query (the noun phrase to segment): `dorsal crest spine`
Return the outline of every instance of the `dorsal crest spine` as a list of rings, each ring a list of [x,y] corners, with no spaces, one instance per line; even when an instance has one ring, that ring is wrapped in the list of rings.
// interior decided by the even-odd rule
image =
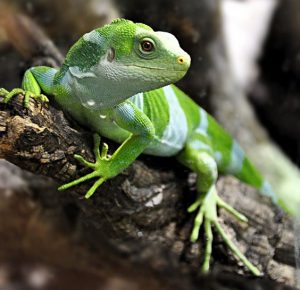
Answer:
[[[132,21],[122,18],[117,18],[115,19],[110,23],[113,24],[128,23],[132,23]]]

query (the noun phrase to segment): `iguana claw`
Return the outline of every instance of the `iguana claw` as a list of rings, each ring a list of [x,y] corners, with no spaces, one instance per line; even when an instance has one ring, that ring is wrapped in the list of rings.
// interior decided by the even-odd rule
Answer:
[[[85,159],[80,155],[75,154],[73,157],[85,166],[90,168],[95,171],[73,181],[63,185],[58,188],[58,190],[62,191],[93,178],[98,178],[91,188],[89,189],[85,195],[85,198],[88,198],[93,195],[97,188],[105,181],[110,177],[103,175],[103,170],[101,170],[101,167],[105,167],[105,165],[111,158],[107,155],[108,149],[108,145],[105,143],[102,144],[102,149],[100,153],[100,142],[101,140],[99,134],[94,134],[94,154],[96,159],[95,163],[90,162]]]
[[[4,96],[3,104],[4,103],[9,103],[13,97],[18,96],[16,95],[20,94],[24,95],[24,99],[23,103],[25,108],[28,108],[29,106],[29,102],[30,98],[33,98],[42,102],[49,102],[49,100],[45,95],[41,94],[38,95],[33,93],[29,91],[26,91],[20,88],[16,88],[10,91],[10,92],[3,88],[0,88],[0,96]]]
[[[204,255],[204,261],[202,267],[202,272],[208,272],[212,250],[212,240],[213,242],[212,226],[214,226],[216,230],[220,235],[225,243],[230,249],[254,275],[258,276],[262,275],[258,268],[253,265],[238,248],[230,239],[230,238],[225,232],[218,220],[217,213],[217,208],[223,208],[239,220],[246,223],[248,219],[225,202],[218,196],[218,195],[214,185],[209,192],[205,195],[200,195],[198,199],[188,208],[188,212],[195,212],[198,208],[198,212],[195,218],[192,232],[190,238],[192,242],[198,241],[199,231],[202,224],[204,225],[204,230],[206,238],[206,243]]]

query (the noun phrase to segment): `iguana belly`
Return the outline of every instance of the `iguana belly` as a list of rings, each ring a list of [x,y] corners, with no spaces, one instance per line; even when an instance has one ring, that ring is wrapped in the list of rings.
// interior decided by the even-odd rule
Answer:
[[[151,155],[160,156],[171,156],[175,155],[183,148],[185,143],[185,139],[182,139],[182,133],[178,132],[178,130],[174,130],[175,127],[171,126],[166,129],[165,134],[161,137],[156,135],[155,138],[144,151],[143,153]],[[130,132],[122,129],[120,127],[113,123],[102,120],[99,126],[97,131],[100,135],[112,140],[118,143],[122,143],[130,136]],[[180,125],[178,121],[178,126]]]
[[[130,101],[134,103],[137,107],[147,115],[154,125],[156,134],[155,138],[143,152],[147,154],[159,156],[172,156],[177,154],[184,146],[188,137],[188,127],[186,117],[171,86],[166,86],[166,87],[148,92],[138,94],[130,98]],[[98,113],[88,110],[86,113],[90,123],[89,126],[92,130],[97,132],[101,135],[115,141],[120,144],[130,136],[130,132],[123,129],[108,119]],[[92,116],[92,114],[98,114],[96,115]]]
[[[188,127],[185,113],[181,107],[177,98],[171,86],[167,86],[162,88],[148,92],[135,95],[130,100],[147,115],[154,125],[156,132],[156,138],[144,152],[148,154],[160,156],[170,156],[175,155],[183,148],[188,136]]]

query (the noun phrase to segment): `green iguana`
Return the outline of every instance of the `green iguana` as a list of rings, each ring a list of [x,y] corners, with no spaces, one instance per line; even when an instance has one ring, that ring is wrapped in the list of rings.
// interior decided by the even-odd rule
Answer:
[[[191,242],[197,242],[200,228],[203,224],[206,237],[203,271],[208,271],[212,248],[212,227],[213,225],[226,244],[253,274],[260,275],[260,271],[243,255],[226,234],[218,221],[217,208],[222,207],[244,223],[248,219],[222,200],[218,195],[216,188],[218,173],[233,175],[242,181],[260,190],[262,194],[271,197],[276,204],[280,203],[270,186],[247,158],[241,148],[221,126],[204,110],[173,84],[185,75],[190,66],[191,58],[180,46],[176,38],[170,33],[153,31],[149,26],[123,19],[116,19],[110,24],[83,35],[70,49],[63,64],[59,69],[41,66],[28,69],[25,74],[21,89],[14,89],[10,92],[4,89],[0,89],[0,94],[5,95],[4,102],[8,102],[11,98],[20,93],[25,94],[24,105],[28,106],[29,97],[33,97],[47,102],[47,97],[40,92],[54,96],[56,102],[77,121],[94,132],[120,143],[120,147],[111,156],[107,155],[108,147],[105,143],[100,151],[100,136],[95,136],[95,163],[88,162],[81,156],[75,155],[76,159],[92,170],[89,174],[62,186],[58,189],[64,190],[90,179],[96,180],[84,197],[89,198],[103,182],[117,175],[130,165],[141,153],[159,156],[176,156],[180,162],[197,174],[197,189],[198,195],[195,201],[188,209],[189,213],[196,212],[191,238]]]

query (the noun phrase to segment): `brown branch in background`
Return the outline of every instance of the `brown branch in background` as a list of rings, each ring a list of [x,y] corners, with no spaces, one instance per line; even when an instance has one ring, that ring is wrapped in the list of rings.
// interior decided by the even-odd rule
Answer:
[[[13,46],[23,57],[24,59],[31,60],[38,56],[41,62],[41,58],[50,58],[54,62],[48,65],[55,67],[60,66],[64,58],[63,56],[53,43],[45,34],[41,28],[31,19],[10,4],[4,2],[0,4],[0,26],[4,31],[7,39]]]

